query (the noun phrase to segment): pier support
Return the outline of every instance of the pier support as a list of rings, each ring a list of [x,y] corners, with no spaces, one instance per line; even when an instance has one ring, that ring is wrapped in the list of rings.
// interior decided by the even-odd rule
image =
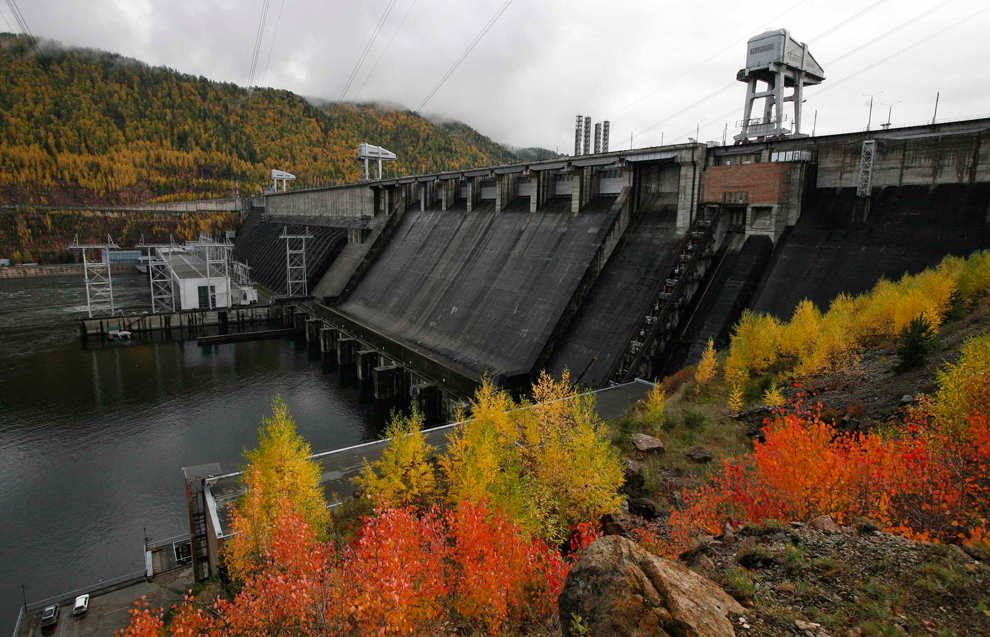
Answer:
[[[320,347],[321,353],[334,353],[336,349],[337,336],[338,332],[336,329],[328,327],[322,327],[320,330]]]
[[[593,186],[592,181],[594,174],[594,168],[590,166],[579,167],[571,166],[565,171],[573,176],[571,199],[571,213],[577,213],[589,202],[593,194]]]
[[[497,176],[496,186],[495,211],[500,212],[506,209],[510,202],[518,196],[518,174],[503,174]]]
[[[434,421],[439,420],[443,417],[444,405],[444,396],[442,390],[435,384],[426,382],[416,379],[410,388],[410,395],[415,406],[427,421]]]
[[[372,371],[375,398],[381,400],[401,398],[405,395],[405,371],[401,365],[392,364],[375,367]]]
[[[305,322],[305,334],[307,343],[318,342],[320,338],[320,330],[323,324],[322,320],[318,319],[307,319]]]
[[[351,365],[357,363],[357,353],[359,345],[357,339],[344,335],[342,332],[336,343],[336,355],[338,365]]]
[[[446,211],[452,207],[458,199],[460,186],[460,180],[456,178],[448,178],[441,181],[442,187],[441,197],[442,199],[442,211]]]
[[[690,149],[685,149],[678,152],[676,160],[679,167],[677,221],[677,232],[685,232],[692,224],[699,201],[699,186],[704,170],[705,154],[706,150],[704,146],[699,145]]]
[[[357,376],[359,380],[366,381],[372,380],[372,373],[375,367],[379,366],[379,355],[377,351],[373,349],[358,349],[356,353],[358,366],[357,369]]]

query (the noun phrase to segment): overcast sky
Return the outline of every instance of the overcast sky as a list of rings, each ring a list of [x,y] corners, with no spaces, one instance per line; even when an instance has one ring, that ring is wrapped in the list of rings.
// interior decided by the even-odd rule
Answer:
[[[808,89],[805,117],[809,133],[817,110],[818,133],[866,126],[870,93],[883,92],[875,98],[873,122],[886,121],[890,103],[894,125],[931,119],[937,92],[941,92],[938,119],[990,113],[990,3],[986,0],[784,0],[762,3],[731,0],[667,1],[514,0],[483,39],[424,108],[424,112],[462,120],[497,141],[518,146],[536,145],[571,153],[575,114],[611,120],[611,149],[628,148],[631,131],[635,147],[687,140],[700,120],[702,140],[721,140],[726,122],[730,139],[741,116],[745,86],[733,79],[745,60],[745,39],[768,28],[787,28],[796,39],[805,41],[828,76],[823,86]],[[100,48],[213,79],[246,84],[264,0],[20,0],[20,9],[34,34],[70,45]],[[397,0],[344,100],[380,100],[415,109],[501,6],[505,0]],[[270,0],[255,83],[290,90],[303,95],[337,99],[390,0]],[[0,12],[11,25],[15,24],[8,6],[0,2]],[[831,30],[871,6],[863,15]]]

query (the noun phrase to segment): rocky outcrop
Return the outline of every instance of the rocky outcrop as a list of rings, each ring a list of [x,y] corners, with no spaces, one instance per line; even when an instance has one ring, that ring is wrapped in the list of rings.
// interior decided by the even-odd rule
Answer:
[[[677,563],[651,554],[628,539],[618,536],[607,536],[597,540],[587,547],[571,569],[559,599],[561,623],[566,636],[576,635],[575,618],[587,629],[586,635],[605,637],[727,637],[736,635],[728,615],[744,613],[744,609],[717,585]]]

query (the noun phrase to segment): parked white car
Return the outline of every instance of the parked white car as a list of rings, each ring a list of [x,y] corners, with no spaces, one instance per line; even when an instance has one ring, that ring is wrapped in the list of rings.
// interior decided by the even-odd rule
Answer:
[[[78,616],[87,612],[90,599],[90,594],[85,594],[77,597],[75,600],[72,612],[73,615]]]

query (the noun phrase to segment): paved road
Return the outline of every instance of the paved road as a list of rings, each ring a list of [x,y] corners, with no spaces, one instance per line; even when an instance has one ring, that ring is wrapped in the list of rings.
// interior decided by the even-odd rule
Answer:
[[[105,594],[92,597],[88,613],[77,618],[71,615],[73,598],[60,602],[60,613],[57,625],[42,628],[39,624],[42,609],[33,611],[23,618],[20,630],[15,637],[103,637],[111,635],[127,626],[130,616],[128,609],[133,608],[135,602],[145,595],[150,609],[165,609],[182,600],[186,591],[192,586],[192,573],[190,566],[156,576],[152,582],[143,581]]]

